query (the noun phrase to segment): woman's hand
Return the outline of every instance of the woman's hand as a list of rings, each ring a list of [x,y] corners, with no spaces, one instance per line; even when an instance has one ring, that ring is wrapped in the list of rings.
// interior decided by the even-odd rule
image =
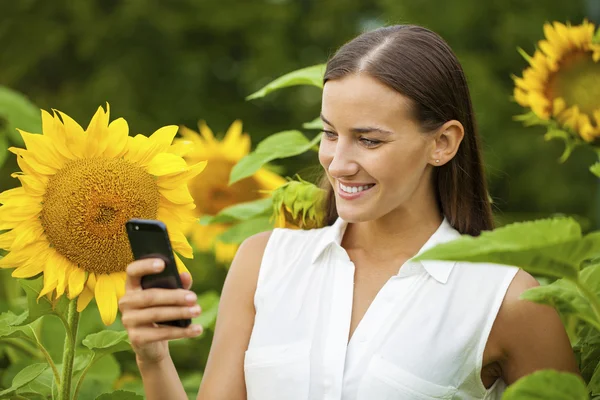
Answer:
[[[168,341],[174,339],[198,336],[202,331],[202,327],[196,324],[192,324],[186,328],[176,327],[165,325],[158,325],[157,322],[198,317],[201,311],[195,293],[189,290],[192,280],[189,273],[180,274],[181,279],[184,289],[165,289],[155,288],[143,290],[141,286],[141,276],[158,273],[164,268],[164,262],[159,259],[143,259],[129,264],[126,270],[127,275],[125,295],[119,300],[119,308],[122,314],[122,322],[126,329],[133,349],[135,351],[138,363],[151,364],[160,362],[169,356]]]

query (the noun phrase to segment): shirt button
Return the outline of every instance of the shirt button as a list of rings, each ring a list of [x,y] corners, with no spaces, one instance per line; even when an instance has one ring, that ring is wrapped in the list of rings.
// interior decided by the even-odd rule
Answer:
[[[332,387],[333,381],[330,377],[326,377],[324,380],[324,384],[325,388],[329,388],[328,389]]]

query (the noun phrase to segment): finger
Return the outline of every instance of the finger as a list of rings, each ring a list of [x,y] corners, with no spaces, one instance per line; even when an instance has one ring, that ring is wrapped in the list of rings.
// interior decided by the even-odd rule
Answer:
[[[192,285],[192,279],[191,274],[187,272],[184,272],[180,274],[182,285],[185,289],[190,289]]]
[[[161,306],[191,306],[196,304],[197,300],[197,295],[191,291],[183,289],[170,289],[153,288],[144,290],[130,292],[125,294],[118,302],[119,308],[123,310],[132,309],[138,309]]]
[[[171,340],[182,338],[186,338],[198,336],[203,332],[203,328],[197,324],[192,324],[186,328],[166,326],[161,328],[149,327],[142,327],[130,330],[128,334],[130,341],[133,346],[142,346],[149,343],[158,341]]]
[[[130,329],[142,326],[150,326],[154,323],[183,319],[194,318],[200,315],[202,309],[197,304],[193,306],[181,306],[175,307],[171,306],[165,307],[157,307],[141,309],[128,310],[122,317],[122,323],[126,328]]]
[[[163,270],[165,266],[164,261],[158,258],[147,258],[149,259],[137,260],[128,265],[126,271],[126,290],[141,290],[141,278],[146,275],[155,274]]]

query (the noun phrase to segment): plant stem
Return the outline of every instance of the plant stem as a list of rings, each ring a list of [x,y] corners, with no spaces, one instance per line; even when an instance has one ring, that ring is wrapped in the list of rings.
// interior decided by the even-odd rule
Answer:
[[[73,400],[77,400],[80,388],[85,377],[88,371],[99,358],[97,360],[95,355],[95,353],[92,357],[92,358],[88,364],[82,372],[80,376],[74,391]]]
[[[58,386],[60,383],[60,376],[57,368],[50,355],[39,339],[34,328],[30,325],[29,327],[36,341],[31,340],[37,347],[42,353],[48,363],[51,367],[53,371],[55,382]]]
[[[59,397],[59,400],[70,400],[70,394],[72,374],[73,365],[75,354],[75,348],[77,336],[79,317],[79,312],[77,312],[77,302],[75,298],[69,302],[67,322],[68,324],[68,329],[64,344],[62,368],[62,374]]]
[[[575,283],[580,291],[589,302],[593,310],[595,315],[598,322],[600,322],[600,301],[596,295],[596,294],[591,291],[584,283],[577,279]]]

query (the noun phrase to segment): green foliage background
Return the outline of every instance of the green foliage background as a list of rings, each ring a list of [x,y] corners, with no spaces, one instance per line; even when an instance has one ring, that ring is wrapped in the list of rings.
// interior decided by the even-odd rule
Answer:
[[[513,86],[510,74],[519,75],[527,65],[515,48],[520,47],[532,54],[535,43],[543,37],[543,23],[555,20],[577,24],[586,18],[600,23],[600,12],[591,1],[533,0],[458,0],[442,2],[435,0],[296,0],[221,0],[217,2],[201,0],[147,1],[92,0],[84,1],[5,0],[0,2],[0,85],[19,91],[42,109],[60,109],[85,125],[99,105],[109,102],[114,117],[123,116],[134,133],[152,133],[157,127],[179,123],[194,128],[198,119],[204,119],[216,131],[224,131],[234,119],[242,119],[255,144],[272,133],[299,127],[319,114],[320,89],[306,86],[289,89],[247,103],[244,98],[279,76],[296,69],[324,62],[338,47],[366,29],[394,23],[416,23],[434,30],[447,40],[461,60],[469,82],[484,147],[490,189],[499,223],[543,217],[559,212],[575,216],[586,231],[600,226],[600,184],[587,168],[597,160],[590,150],[578,148],[564,165],[557,163],[563,148],[559,142],[543,142],[543,128],[524,128],[511,117],[524,111],[510,100]],[[200,339],[173,342],[171,351],[190,396],[194,398],[210,345],[210,330]],[[116,387],[140,391],[134,359],[130,353],[121,352],[106,358],[104,369],[98,368],[97,387],[84,388],[92,393],[110,390],[107,379]],[[197,292],[220,291],[226,270],[216,265],[211,255],[198,254],[191,268]],[[304,178],[314,177],[319,171],[314,151],[279,162],[290,176],[299,171]],[[20,309],[19,289],[4,279],[0,297],[0,311]],[[18,369],[0,345],[0,389],[8,387]],[[18,184],[10,175],[18,169],[13,155],[9,155],[0,170],[0,192]],[[51,318],[43,321],[49,348],[59,349],[53,356],[59,359],[63,338],[50,334],[60,329]],[[81,328],[89,334],[103,328],[95,311],[85,311]],[[112,371],[111,377],[102,377],[102,371]],[[118,322],[109,329],[122,329]]]

